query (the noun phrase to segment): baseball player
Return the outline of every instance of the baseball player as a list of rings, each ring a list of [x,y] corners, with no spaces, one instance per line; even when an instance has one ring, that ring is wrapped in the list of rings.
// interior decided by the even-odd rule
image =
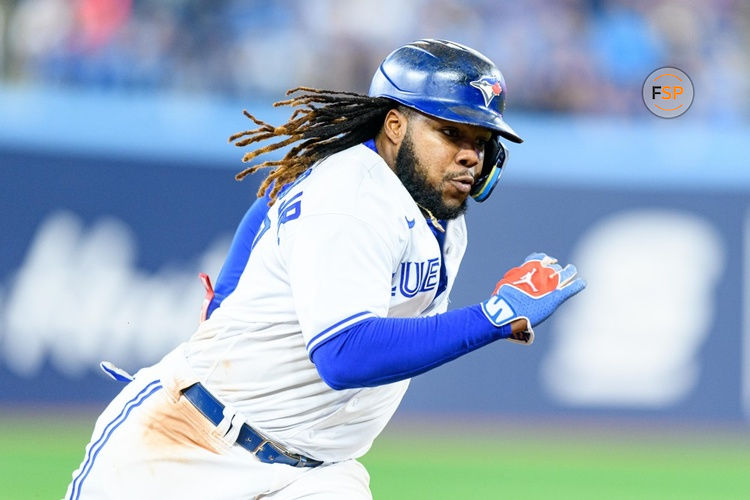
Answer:
[[[276,128],[244,112],[258,126],[229,138],[240,147],[271,139],[271,145],[246,153],[244,162],[283,146],[293,146],[281,160],[263,162],[238,174],[238,179],[263,167],[274,168],[262,184],[257,199],[241,221],[214,290],[209,286],[202,321],[193,336],[152,366],[139,370],[134,377],[104,362],[105,371],[128,384],[99,417],[81,463],[68,487],[67,498],[289,499],[298,498],[352,499],[371,498],[368,473],[356,459],[366,453],[395,411],[413,377],[501,338],[530,345],[535,327],[585,285],[572,265],[562,267],[546,254],[534,253],[500,280],[490,297],[479,304],[447,312],[448,298],[466,247],[467,235],[463,214],[469,197],[482,202],[492,193],[508,155],[500,139],[523,142],[504,120],[505,82],[495,64],[473,49],[448,41],[420,40],[398,48],[385,59],[374,75],[368,95],[303,88],[289,91],[294,97],[278,104],[296,107],[288,123]]]

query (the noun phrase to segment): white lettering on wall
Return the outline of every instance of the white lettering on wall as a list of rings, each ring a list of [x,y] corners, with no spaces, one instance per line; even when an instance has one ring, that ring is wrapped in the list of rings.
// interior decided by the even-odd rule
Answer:
[[[98,362],[105,359],[133,368],[154,362],[180,342],[190,337],[197,325],[204,291],[197,277],[199,271],[208,272],[215,278],[226,254],[230,239],[219,240],[192,262],[170,263],[155,273],[148,273],[135,267],[136,252],[134,238],[128,226],[115,218],[102,218],[89,228],[84,227],[80,219],[70,212],[56,212],[41,224],[21,266],[6,288],[0,308],[0,335],[2,362],[18,375],[34,376],[48,357],[56,369],[68,375],[79,375],[97,366]]]

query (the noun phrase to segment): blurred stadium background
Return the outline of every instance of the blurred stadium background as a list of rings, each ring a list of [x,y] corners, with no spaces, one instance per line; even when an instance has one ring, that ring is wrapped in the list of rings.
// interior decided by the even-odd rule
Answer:
[[[366,92],[377,63],[394,47],[421,37],[445,38],[474,46],[498,63],[508,81],[507,119],[527,142],[511,146],[511,161],[502,183],[488,203],[469,207],[470,246],[452,300],[456,307],[483,300],[503,270],[537,249],[576,263],[590,288],[539,329],[534,347],[498,343],[414,380],[396,419],[366,458],[375,498],[750,498],[750,127],[750,3],[744,0],[681,1],[673,0],[460,1],[454,0],[378,1],[0,0],[0,492],[2,498],[58,498],[79,462],[95,417],[120,387],[97,372],[102,358],[132,370],[153,362],[194,330],[202,297],[197,271],[216,276],[233,230],[253,197],[261,176],[235,183],[241,152],[227,146],[227,136],[247,127],[242,108],[278,124],[289,112],[270,105],[295,85]],[[669,64],[690,74],[696,92],[687,114],[667,121],[651,115],[642,104],[641,85],[650,71]]]

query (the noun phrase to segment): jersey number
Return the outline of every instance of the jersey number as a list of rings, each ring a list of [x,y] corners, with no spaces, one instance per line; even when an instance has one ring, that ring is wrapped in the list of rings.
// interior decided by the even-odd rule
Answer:
[[[301,212],[301,196],[304,192],[300,192],[288,200],[286,200],[279,206],[279,215],[277,229],[283,224],[299,217]]]
[[[301,213],[301,191],[291,198],[282,202],[278,209],[277,238],[277,244],[279,243],[278,232],[281,225],[285,223],[298,218]],[[271,226],[270,218],[266,214],[261,227],[252,245],[254,247]]]

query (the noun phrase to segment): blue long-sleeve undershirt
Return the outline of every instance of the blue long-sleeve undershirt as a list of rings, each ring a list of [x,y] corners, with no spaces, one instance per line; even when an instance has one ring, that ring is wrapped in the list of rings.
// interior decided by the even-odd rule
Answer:
[[[491,324],[484,315],[479,304],[432,316],[415,318],[369,318],[349,327],[316,347],[311,354],[311,358],[323,380],[332,388],[338,390],[351,388],[372,387],[411,378],[501,338],[508,338],[511,334],[510,324],[498,328]]]

